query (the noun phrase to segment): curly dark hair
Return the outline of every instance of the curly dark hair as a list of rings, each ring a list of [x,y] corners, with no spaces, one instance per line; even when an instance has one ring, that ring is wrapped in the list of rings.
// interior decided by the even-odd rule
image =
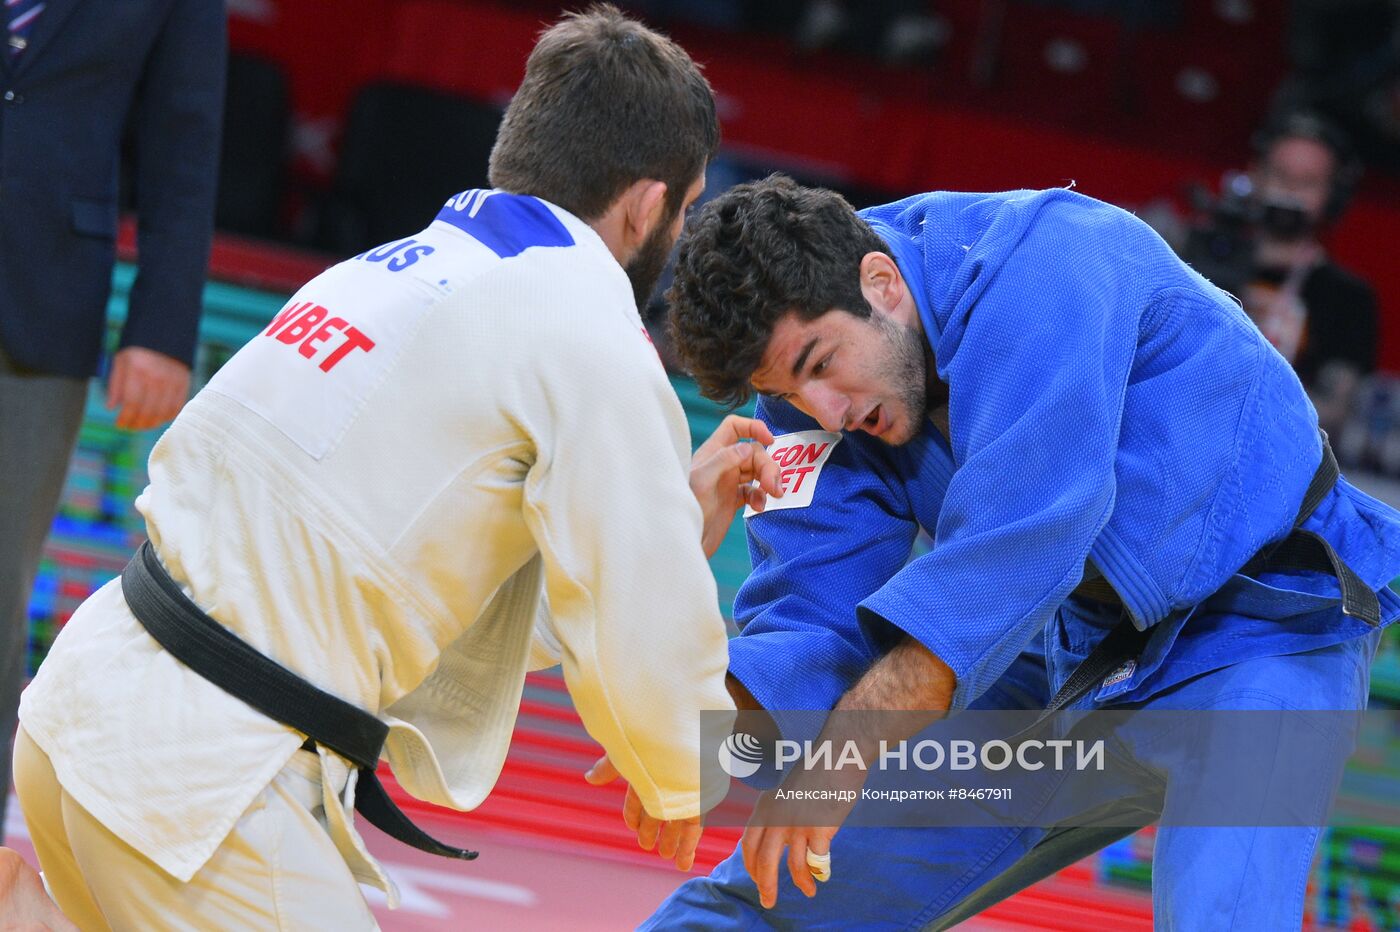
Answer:
[[[737,406],[752,397],[750,378],[764,356],[776,322],[791,311],[810,321],[836,308],[867,320],[873,312],[858,283],[861,258],[871,252],[889,253],[888,246],[840,194],[829,190],[803,187],[781,174],[763,179],[737,186],[706,204],[689,224],[680,244],[673,283],[666,296],[670,307],[670,333],[680,359],[707,398]]]

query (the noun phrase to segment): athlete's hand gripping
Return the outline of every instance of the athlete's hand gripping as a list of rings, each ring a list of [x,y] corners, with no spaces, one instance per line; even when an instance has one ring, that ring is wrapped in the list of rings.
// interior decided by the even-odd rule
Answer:
[[[768,496],[781,497],[780,470],[764,448],[775,440],[767,426],[758,420],[729,414],[716,430],[693,454],[689,485],[701,506],[704,517],[702,544],[707,557],[713,555],[726,534],[736,512],[747,504],[759,512],[765,507]]]

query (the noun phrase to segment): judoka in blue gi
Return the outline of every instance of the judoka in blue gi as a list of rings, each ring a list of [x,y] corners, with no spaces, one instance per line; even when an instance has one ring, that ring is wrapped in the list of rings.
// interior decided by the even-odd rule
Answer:
[[[1400,572],[1400,515],[1328,473],[1315,413],[1297,378],[1230,297],[1202,279],[1131,213],[1067,190],[923,195],[856,213],[840,196],[775,177],[736,188],[707,205],[685,235],[670,299],[677,350],[708,396],[732,402],[760,392],[759,415],[795,454],[774,447],[788,485],[786,499],[746,522],[754,568],[734,606],[742,635],[731,643],[731,689],[747,707],[769,709],[1042,709],[1110,635],[1128,658],[1071,698],[1070,709],[1363,709],[1380,629],[1400,615],[1400,601],[1385,585]],[[1122,834],[1027,827],[897,828],[764,826],[756,817],[736,852],[709,876],[685,883],[648,922],[655,929],[942,927],[984,904],[1001,877],[1014,889]],[[1153,908],[1158,929],[1298,929],[1308,874],[1335,782],[1320,781],[1317,826],[1169,827],[1174,781],[1193,761],[1147,761],[1160,772],[1165,808],[1153,858]],[[817,891],[804,855],[831,854],[833,878]],[[1270,546],[1280,541],[1314,558],[1288,563]],[[927,553],[910,558],[920,528],[934,540]],[[1337,768],[1351,745],[1338,741]]]

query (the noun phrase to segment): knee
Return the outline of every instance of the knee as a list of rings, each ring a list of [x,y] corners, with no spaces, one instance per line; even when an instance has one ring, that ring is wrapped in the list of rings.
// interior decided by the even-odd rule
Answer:
[[[49,898],[37,871],[12,849],[0,848],[0,917],[6,917],[5,929],[20,932],[35,930],[53,932],[76,931],[76,927],[67,922]]]
[[[25,870],[28,866],[17,852],[8,848],[0,848],[0,903],[4,903],[7,898],[17,885],[22,883]]]

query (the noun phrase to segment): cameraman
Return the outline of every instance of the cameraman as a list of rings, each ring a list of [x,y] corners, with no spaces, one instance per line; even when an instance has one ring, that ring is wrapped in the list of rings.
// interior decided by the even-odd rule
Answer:
[[[1222,287],[1236,294],[1266,337],[1289,360],[1314,399],[1325,427],[1334,427],[1345,418],[1357,380],[1375,369],[1378,337],[1377,300],[1371,286],[1330,260],[1318,237],[1340,218],[1360,176],[1360,165],[1343,135],[1311,113],[1292,113],[1266,128],[1256,140],[1257,156],[1247,175],[1240,178],[1211,206],[1207,221],[1193,230],[1184,250],[1187,260]]]

